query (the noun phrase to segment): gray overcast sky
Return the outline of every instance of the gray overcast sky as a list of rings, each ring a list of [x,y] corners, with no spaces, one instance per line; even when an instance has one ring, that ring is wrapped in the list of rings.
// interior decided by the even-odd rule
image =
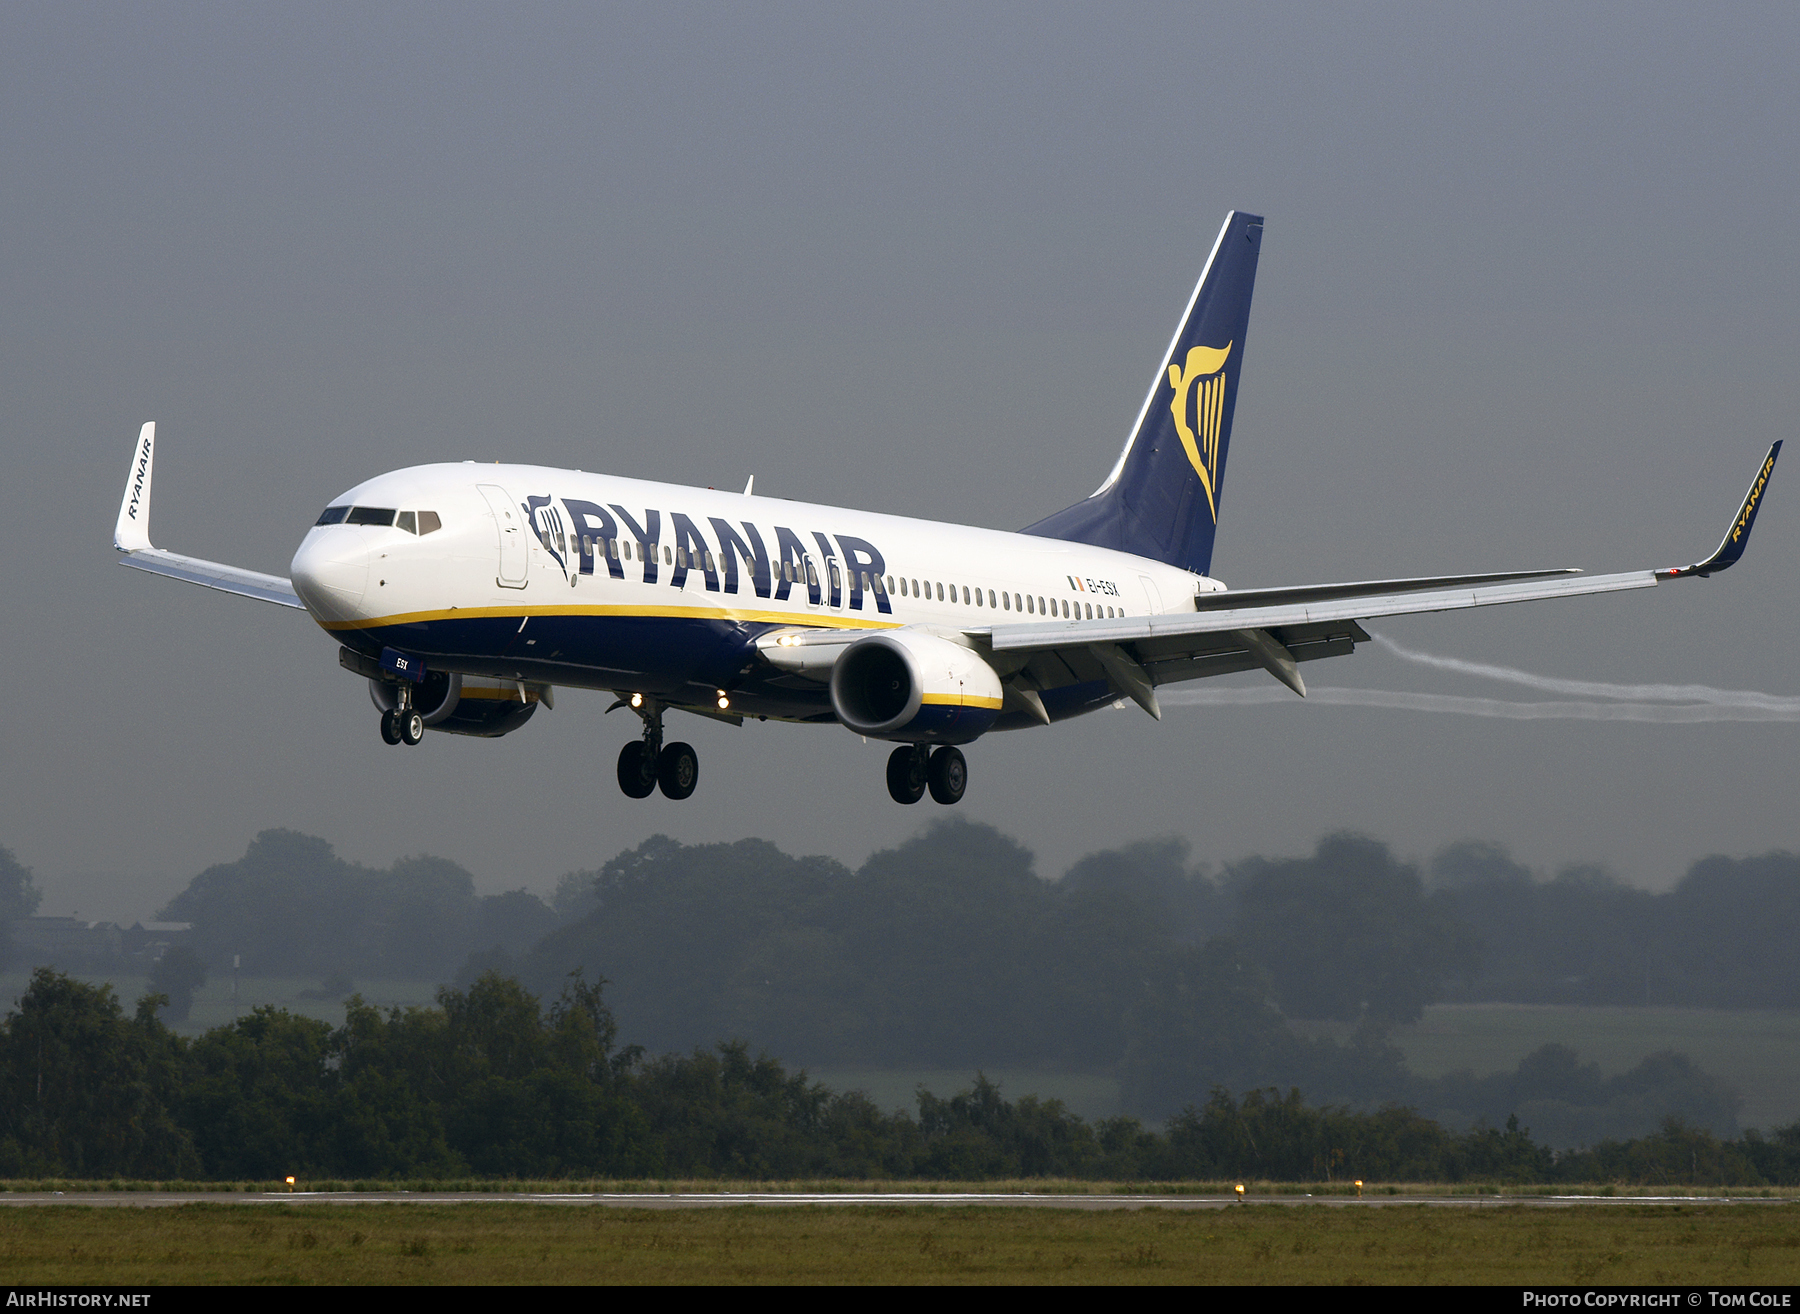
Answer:
[[[137,424],[161,424],[153,531],[160,546],[281,573],[305,528],[334,494],[379,471],[437,459],[516,459],[761,492],[1012,529],[1086,495],[1111,463],[1226,209],[1268,216],[1214,570],[1234,586],[1563,564],[1601,570],[1682,564],[1711,550],[1765,447],[1797,412],[1800,9],[1784,6],[1317,6],[90,6],[57,2],[0,9],[0,257],[6,475],[0,486],[11,682],[0,841],[38,871],[50,911],[139,916],[268,825],[312,831],[365,862],[431,851],[469,866],[484,890],[548,883],[660,830],[689,841],[757,836],[855,861],[934,816],[886,800],[881,748],[835,728],[684,726],[703,756],[701,792],[687,804],[622,799],[611,764],[631,726],[579,693],[502,742],[434,737],[407,754],[381,745],[366,694],[305,616],[117,569],[108,539]],[[965,812],[1024,839],[1049,875],[1090,849],[1174,831],[1207,860],[1306,850],[1323,831],[1354,826],[1419,857],[1460,836],[1498,840],[1538,866],[1601,859],[1632,880],[1663,886],[1698,855],[1800,847],[1800,726],[1517,722],[1301,704],[1170,710],[1160,726],[1133,709],[975,745]],[[1750,555],[1730,576],[1626,596],[1385,623],[1412,647],[1582,679],[1705,683],[1796,694],[1800,452],[1778,473]],[[1519,697],[1370,650],[1307,671],[1313,683]]]

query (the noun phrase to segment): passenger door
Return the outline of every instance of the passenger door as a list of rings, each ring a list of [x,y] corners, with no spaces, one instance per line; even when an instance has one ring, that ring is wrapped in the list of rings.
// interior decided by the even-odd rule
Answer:
[[[529,581],[529,545],[522,511],[503,488],[489,484],[477,485],[495,520],[498,536],[498,571],[496,582],[503,587],[524,589]]]

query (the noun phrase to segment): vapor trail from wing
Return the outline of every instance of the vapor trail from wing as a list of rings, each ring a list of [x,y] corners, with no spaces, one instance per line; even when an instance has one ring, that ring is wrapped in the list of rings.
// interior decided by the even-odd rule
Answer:
[[[1370,635],[1384,649],[1403,660],[1439,670],[1481,677],[1547,692],[1576,695],[1577,699],[1525,702],[1415,692],[1310,686],[1306,702],[1315,704],[1443,713],[1512,720],[1573,720],[1681,724],[1717,722],[1800,722],[1800,698],[1698,685],[1628,684],[1560,679],[1503,666],[1468,661],[1409,649],[1380,635]],[[1201,688],[1161,691],[1158,696],[1164,706],[1240,706],[1298,702],[1285,688],[1255,686],[1232,688]]]
[[[1466,661],[1405,648],[1384,636],[1371,634],[1374,641],[1396,656],[1418,665],[1506,682],[1546,692],[1583,697],[1652,702],[1701,703],[1724,707],[1754,708],[1787,713],[1800,712],[1800,697],[1787,697],[1752,691],[1725,690],[1702,685],[1628,684],[1561,679],[1539,675],[1514,668]]]
[[[1678,705],[1640,702],[1590,702],[1569,700],[1526,702],[1383,690],[1309,686],[1305,704],[1408,710],[1516,720],[1572,720],[1682,724],[1717,722],[1800,722],[1800,700],[1788,700],[1789,706],[1768,706],[1706,703]],[[1285,688],[1159,689],[1158,698],[1162,706],[1240,706],[1283,703],[1295,706],[1305,705]]]

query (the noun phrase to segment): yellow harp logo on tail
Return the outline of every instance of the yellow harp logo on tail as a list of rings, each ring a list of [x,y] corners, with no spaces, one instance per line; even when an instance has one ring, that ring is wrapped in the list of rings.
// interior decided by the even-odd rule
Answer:
[[[1232,343],[1228,342],[1224,348],[1194,347],[1188,351],[1184,365],[1170,364],[1167,377],[1173,390],[1171,410],[1178,434],[1191,464],[1202,482],[1215,524],[1217,517],[1215,487],[1227,377],[1222,371],[1231,351]]]

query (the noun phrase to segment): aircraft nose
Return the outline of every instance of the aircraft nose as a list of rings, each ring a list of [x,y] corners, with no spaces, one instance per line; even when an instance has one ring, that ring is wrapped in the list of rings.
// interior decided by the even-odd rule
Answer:
[[[326,526],[312,532],[297,551],[290,566],[290,576],[297,594],[310,611],[323,620],[347,620],[359,618],[369,572],[370,553],[361,533],[354,527]]]

